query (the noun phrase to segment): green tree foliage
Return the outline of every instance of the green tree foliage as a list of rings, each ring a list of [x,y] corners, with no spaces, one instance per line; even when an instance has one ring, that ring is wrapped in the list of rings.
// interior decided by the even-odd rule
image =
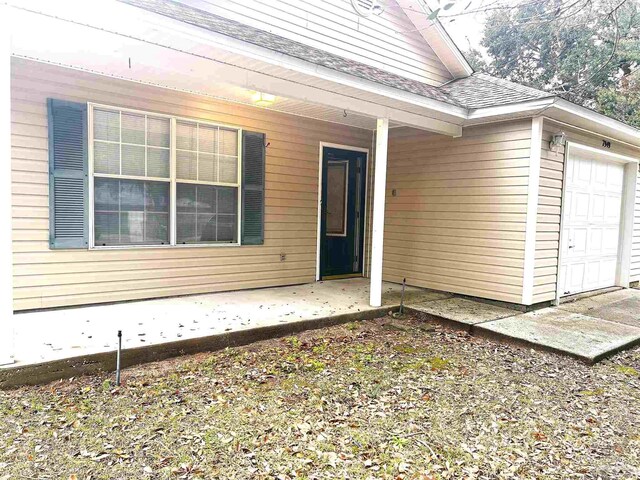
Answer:
[[[640,76],[637,72],[629,76],[628,84],[623,87],[612,87],[600,89],[597,94],[597,104],[599,111],[607,115],[620,120],[626,123],[640,127]]]
[[[640,76],[640,0],[590,0],[586,1],[546,0],[528,0],[516,5],[510,4],[489,11],[482,44],[487,50],[489,62],[484,62],[478,52],[470,52],[470,59],[475,67],[497,76],[555,93],[578,104],[592,108],[624,121],[640,126]]]

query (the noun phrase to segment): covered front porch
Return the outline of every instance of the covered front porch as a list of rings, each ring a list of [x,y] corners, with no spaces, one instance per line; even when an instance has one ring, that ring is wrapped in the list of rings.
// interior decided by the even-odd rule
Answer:
[[[0,374],[0,384],[23,383],[37,383],[115,367],[115,354],[118,344],[117,332],[122,330],[123,365],[127,366],[190,352],[212,350],[295,333],[304,330],[381,316],[400,307],[402,285],[384,282],[382,289],[382,307],[372,307],[369,303],[369,280],[362,278],[326,281],[302,285],[228,292],[21,313],[14,315],[15,363],[0,368],[11,375],[10,380]],[[448,298],[449,294],[410,287],[406,287],[405,301],[415,303]]]
[[[31,157],[17,159],[46,161],[46,127],[42,112],[47,98],[123,106],[141,111],[219,122],[266,134],[267,158],[264,217],[264,244],[249,246],[239,243],[200,255],[172,243],[169,248],[99,249],[91,237],[83,250],[52,251],[49,245],[49,208],[46,204],[46,182],[20,169],[18,188],[11,184],[8,162],[5,191],[17,190],[26,203],[13,205],[14,228],[20,231],[3,243],[3,265],[14,264],[13,283],[5,282],[0,361],[21,361],[21,342],[31,342],[32,337],[20,333],[21,316],[11,321],[12,310],[26,310],[77,305],[308,282],[320,278],[321,167],[310,160],[311,151],[322,153],[322,144],[355,147],[368,152],[364,230],[361,234],[364,248],[360,274],[370,280],[358,280],[366,289],[368,309],[383,307],[382,263],[388,131],[395,126],[407,126],[448,136],[460,136],[463,110],[360,77],[357,81],[331,69],[280,55],[265,47],[193,27],[122,4],[102,17],[92,9],[63,8],[55,14],[8,8],[14,23],[61,32],[43,53],[40,41],[14,31],[13,64],[8,70],[25,69],[17,75],[25,93],[10,92],[8,74],[2,94],[13,99],[15,114],[2,122],[2,130],[9,131],[8,123],[18,139],[30,137],[19,148]],[[51,336],[53,330],[80,335],[71,310],[28,314],[57,317],[54,328],[44,330]],[[107,345],[95,335],[85,335],[82,342]],[[268,102],[256,102],[253,95],[265,92]],[[84,38],[85,50],[77,50],[77,38]],[[116,16],[125,20],[117,25],[106,26]],[[104,18],[105,25],[92,25],[96,18]],[[127,311],[135,304],[127,303],[117,307]],[[44,195],[29,185],[39,183]],[[161,44],[156,41],[159,30],[163,32]],[[43,84],[55,77],[55,86]],[[52,73],[31,74],[30,69]],[[90,220],[85,230],[93,231]]]

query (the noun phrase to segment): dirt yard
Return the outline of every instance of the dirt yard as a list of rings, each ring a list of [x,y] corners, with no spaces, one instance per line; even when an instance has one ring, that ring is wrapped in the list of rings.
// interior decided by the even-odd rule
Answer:
[[[214,353],[196,355],[125,370],[123,387],[113,388],[113,374],[67,380],[44,386],[0,393],[0,479],[264,479],[385,478],[392,479],[598,478],[607,479],[640,478],[640,349],[629,351],[592,367],[562,357],[504,345],[447,330],[410,317],[398,321],[389,317],[312,332]]]

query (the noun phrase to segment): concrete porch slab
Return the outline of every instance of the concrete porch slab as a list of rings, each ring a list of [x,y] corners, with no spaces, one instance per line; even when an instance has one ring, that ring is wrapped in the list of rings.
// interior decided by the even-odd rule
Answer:
[[[457,297],[443,299],[426,302],[412,302],[407,304],[408,307],[418,312],[424,313],[437,320],[443,320],[449,323],[460,324],[461,327],[470,326],[489,321],[517,315],[522,312],[490,304]]]
[[[497,338],[506,338],[519,343],[569,355],[590,363],[595,363],[603,358],[630,346],[640,343],[640,328],[551,307],[511,317],[483,323],[473,326],[473,334]]]
[[[54,310],[20,313],[15,315],[15,363],[0,367],[0,388],[29,383],[40,383],[85,373],[114,369],[118,329],[123,331],[123,363],[127,366],[189,353],[217,349],[295,333],[300,331],[385,315],[399,306],[402,286],[390,283],[383,283],[383,307],[376,308],[369,306],[369,279],[357,278],[283,287],[218,293]],[[451,295],[407,286],[404,299],[423,302],[445,298]]]
[[[263,326],[375,310],[369,304],[369,279],[358,278],[313,283],[295,286],[218,293],[43,311],[19,313],[15,316],[15,366],[113,350],[117,347],[117,330],[123,330],[123,349],[188,339]],[[400,304],[401,286],[385,282],[383,289],[383,307],[392,307]],[[433,298],[443,298],[438,294],[407,286],[405,296],[423,301]]]
[[[562,304],[558,308],[561,310],[590,316],[635,327],[640,328],[640,291],[635,289],[622,289],[614,292],[597,295]]]

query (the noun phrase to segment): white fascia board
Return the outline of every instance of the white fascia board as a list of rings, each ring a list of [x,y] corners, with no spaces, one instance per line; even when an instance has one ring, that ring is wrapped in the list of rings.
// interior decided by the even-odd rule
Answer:
[[[575,104],[560,98],[556,98],[553,105],[554,108],[585,119],[599,126],[619,132],[624,135],[636,139],[639,145],[640,143],[640,130],[624,123],[584,107]]]
[[[516,118],[522,118],[542,115],[552,121],[556,120],[580,128],[587,128],[595,134],[601,134],[625,142],[631,146],[640,147],[640,130],[626,124],[584,107],[575,104],[558,97],[552,97],[543,99],[485,108],[469,110],[468,120],[464,122],[462,126],[467,126]]]
[[[198,44],[224,49],[225,51],[284,68],[293,72],[301,73],[373,94],[432,110],[436,118],[447,121],[464,120],[467,115],[467,109],[388,86],[341,72],[275,51],[157,14],[126,4],[111,0],[103,0],[88,2],[73,0],[65,2],[44,2],[40,0],[23,0],[16,5],[17,8],[27,8],[32,11],[139,39],[168,47],[190,51],[194,41]]]
[[[67,20],[20,9],[14,9],[13,56],[21,57],[142,83],[215,97],[215,82],[231,84],[250,90],[264,91],[280,96],[343,109],[375,118],[388,118],[397,123],[454,137],[461,136],[462,128],[457,124],[404,110],[402,103],[396,108],[386,105],[317,87],[301,82],[231,64],[205,55],[184,50],[187,46],[171,47]],[[49,31],[53,29],[61,34],[50,37],[44,45],[40,36],[34,35],[33,31]],[[83,38],[82,48],[77,47],[77,38]]]
[[[554,96],[550,98],[504,105],[472,109],[469,111],[467,119],[470,121],[483,120],[504,116],[526,116],[537,115],[546,109],[552,106],[554,102]]]
[[[452,75],[455,78],[462,78],[470,76],[474,71],[460,50],[441,24],[438,20],[429,20],[428,16],[431,12],[428,6],[421,0],[397,0],[398,4],[410,21],[436,54]]]

